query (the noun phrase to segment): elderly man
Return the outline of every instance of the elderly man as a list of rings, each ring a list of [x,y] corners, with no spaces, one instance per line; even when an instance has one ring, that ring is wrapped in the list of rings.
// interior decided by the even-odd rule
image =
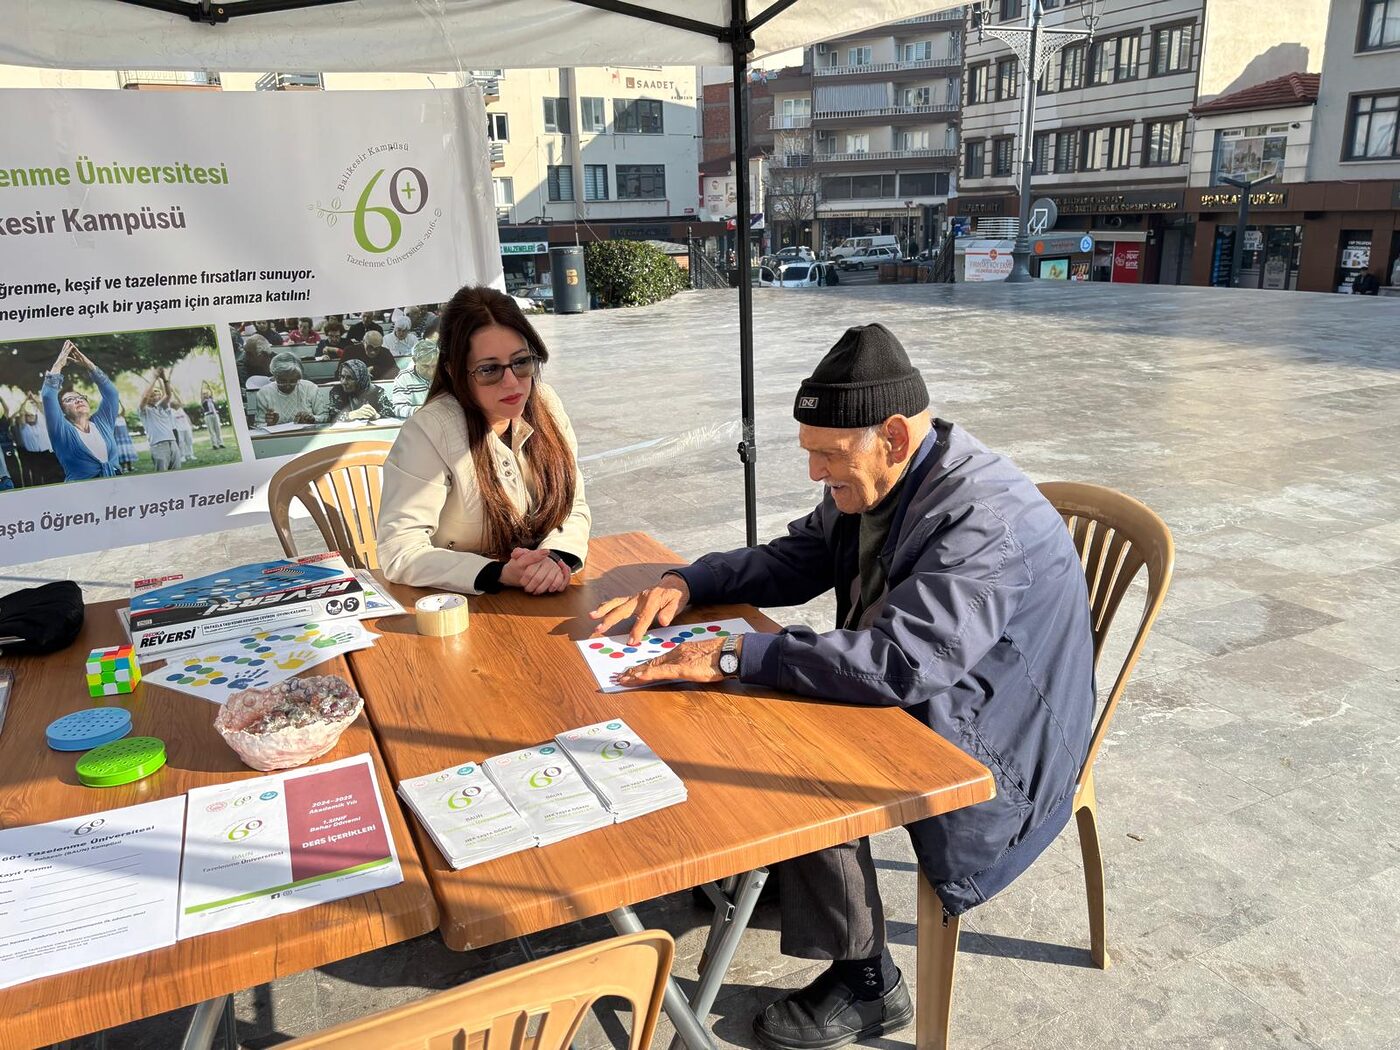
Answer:
[[[284,352],[273,357],[270,367],[272,382],[259,388],[254,396],[255,426],[271,426],[280,423],[295,423],[308,424],[325,422],[328,415],[327,402],[316,385],[304,379],[300,361],[294,353]]]
[[[413,350],[413,365],[399,373],[390,392],[391,401],[396,417],[406,420],[424,405],[438,363],[439,349],[436,341],[424,339],[416,343]]]
[[[1057,513],[1019,469],[955,425],[929,416],[926,385],[891,332],[874,324],[848,330],[798,390],[794,411],[813,479],[827,486],[821,505],[767,545],[707,556],[635,596],[610,600],[594,612],[600,634],[632,615],[631,641],[636,645],[654,621],[667,625],[690,604],[798,605],[834,588],[838,629],[822,633],[804,627],[687,643],[618,677],[619,683],[738,681],[850,704],[897,705],[991,768],[998,794],[988,802],[908,826],[919,861],[950,915],[958,915],[1002,890],[1053,841],[1070,816],[1076,778],[1088,747],[1095,698],[1086,583],[1070,537]],[[777,865],[784,954],[834,961],[812,984],[768,1006],[754,1021],[758,1040],[776,1050],[825,1050],[903,1027],[913,1019],[910,995],[887,951],[884,915],[868,840],[860,840]]]

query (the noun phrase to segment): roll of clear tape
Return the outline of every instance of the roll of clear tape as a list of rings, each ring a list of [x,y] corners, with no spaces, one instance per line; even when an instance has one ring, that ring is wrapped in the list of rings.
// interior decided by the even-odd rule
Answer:
[[[447,637],[461,633],[468,628],[468,603],[462,595],[442,593],[424,597],[415,602],[415,614],[417,631],[420,635],[432,637]]]

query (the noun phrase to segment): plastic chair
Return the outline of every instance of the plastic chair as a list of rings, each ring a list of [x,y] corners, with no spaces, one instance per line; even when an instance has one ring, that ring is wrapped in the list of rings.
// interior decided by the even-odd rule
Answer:
[[[431,1050],[474,1047],[489,1050],[562,1050],[571,1044],[593,1003],[604,997],[620,997],[631,1003],[633,1020],[628,1050],[644,1050],[651,1045],[674,955],[673,939],[664,931],[641,931],[566,952],[497,973],[409,1004],[353,1021],[283,1045],[286,1050]]]
[[[338,551],[352,568],[378,569],[376,538],[377,516],[379,509],[383,464],[393,443],[360,441],[313,450],[284,465],[272,476],[268,491],[269,510],[275,531],[287,558],[298,556],[290,524],[290,502],[299,499],[315,521],[329,550]]]
[[[1038,486],[1071,530],[1088,585],[1095,670],[1102,654],[1109,629],[1129,587],[1142,569],[1147,569],[1147,587],[1143,609],[1134,638],[1096,722],[1088,754],[1080,772],[1073,807],[1083,859],[1089,915],[1091,956],[1098,968],[1107,968],[1110,961],[1106,945],[1106,912],[1103,865],[1097,822],[1093,765],[1119,701],[1166,596],[1173,572],[1174,542],[1165,521],[1140,501],[1107,487],[1075,482],[1050,482]],[[960,919],[946,914],[935,890],[920,871],[917,897],[918,991],[916,1040],[917,1050],[947,1050]]]

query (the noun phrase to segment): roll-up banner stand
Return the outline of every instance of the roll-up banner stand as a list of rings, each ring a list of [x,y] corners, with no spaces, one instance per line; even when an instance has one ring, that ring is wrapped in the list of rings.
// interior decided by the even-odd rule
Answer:
[[[391,440],[421,403],[437,357],[432,325],[441,303],[466,282],[503,286],[482,99],[475,85],[452,91],[187,93],[74,90],[0,90],[0,125],[11,130],[0,152],[0,564],[12,564],[265,522],[266,481],[289,456],[348,440]]]

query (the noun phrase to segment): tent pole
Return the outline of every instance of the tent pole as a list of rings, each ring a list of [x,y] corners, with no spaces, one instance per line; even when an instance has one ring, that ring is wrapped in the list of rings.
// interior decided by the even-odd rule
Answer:
[[[750,251],[751,206],[749,176],[749,121],[746,84],[748,59],[754,45],[747,24],[747,0],[732,0],[731,44],[732,52],[732,107],[736,177],[736,260],[738,272],[742,434],[738,453],[744,469],[746,541],[749,546],[757,545],[757,524],[753,312]]]

